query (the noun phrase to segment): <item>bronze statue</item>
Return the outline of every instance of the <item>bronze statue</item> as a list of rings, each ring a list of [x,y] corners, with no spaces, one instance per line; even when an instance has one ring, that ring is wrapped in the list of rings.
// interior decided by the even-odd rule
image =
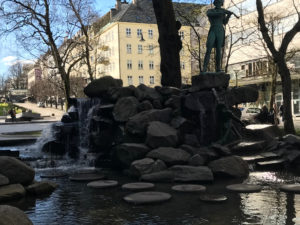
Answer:
[[[201,72],[206,72],[209,61],[212,48],[216,48],[215,65],[216,63],[216,72],[221,72],[221,61],[222,53],[221,55],[222,47],[224,47],[225,41],[225,32],[224,27],[228,22],[232,14],[238,18],[240,18],[232,12],[228,10],[221,8],[224,4],[224,0],[214,0],[213,4],[215,5],[215,8],[207,10],[207,15],[209,19],[210,24],[211,24],[206,44],[206,48],[207,48],[204,60],[203,71]]]

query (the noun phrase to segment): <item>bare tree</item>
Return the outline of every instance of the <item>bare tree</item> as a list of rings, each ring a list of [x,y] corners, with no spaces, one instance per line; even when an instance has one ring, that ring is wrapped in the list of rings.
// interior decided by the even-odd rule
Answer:
[[[9,67],[8,72],[8,77],[11,78],[12,82],[11,83],[13,89],[26,89],[27,87],[27,75],[25,71],[24,70],[23,65],[19,62],[17,62]]]
[[[261,0],[256,0],[256,4],[258,15],[258,22],[261,33],[264,40],[268,48],[272,55],[274,62],[278,68],[278,72],[281,78],[282,82],[283,100],[284,112],[284,129],[286,133],[295,133],[295,130],[293,122],[291,107],[291,76],[290,71],[287,65],[286,58],[287,53],[289,45],[293,39],[296,35],[296,34],[300,32],[300,15],[295,4],[294,0],[293,1],[296,11],[298,15],[298,20],[290,30],[286,32],[278,49],[274,46],[276,45],[270,36],[268,27],[267,27],[265,18],[264,9],[263,5]]]
[[[56,0],[43,0],[39,1],[31,0],[24,1],[18,0],[0,0],[0,16],[1,22],[5,24],[0,29],[2,34],[15,32],[23,47],[33,54],[39,55],[42,53],[51,55],[54,65],[48,66],[55,68],[57,74],[59,74],[64,86],[64,94],[68,103],[71,89],[70,84],[70,74],[73,68],[85,55],[86,53],[74,54],[74,49],[77,49],[78,43],[72,38],[77,31],[77,27],[78,21],[73,21],[70,16],[71,12],[63,5],[64,1]]]
[[[95,71],[92,67],[91,57],[91,53],[94,49],[95,43],[91,43],[92,41],[90,35],[93,31],[90,26],[98,17],[91,7],[92,3],[90,0],[68,0],[66,4],[66,8],[69,8],[72,13],[71,12],[71,17],[73,17],[74,18],[70,21],[77,21],[76,25],[84,36],[82,46],[83,44],[83,48],[85,63],[87,67],[87,71],[89,75],[89,77],[91,81],[93,80],[95,76],[94,75]]]

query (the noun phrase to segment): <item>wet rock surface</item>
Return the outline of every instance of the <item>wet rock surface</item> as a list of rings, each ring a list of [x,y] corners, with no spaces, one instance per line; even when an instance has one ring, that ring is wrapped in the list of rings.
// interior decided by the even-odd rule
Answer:
[[[33,225],[33,224],[24,212],[19,209],[18,208],[7,205],[0,205],[0,217],[1,219],[0,224],[3,225]]]
[[[24,163],[17,159],[12,157],[0,156],[0,173],[8,178],[10,182],[10,184],[16,184],[20,183],[26,185],[26,184],[30,184],[33,180],[35,175],[35,171]]]

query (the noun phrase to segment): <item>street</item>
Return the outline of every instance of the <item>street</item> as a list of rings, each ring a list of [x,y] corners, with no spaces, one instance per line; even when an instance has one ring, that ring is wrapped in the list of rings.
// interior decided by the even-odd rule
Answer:
[[[47,120],[59,121],[65,112],[63,110],[52,108],[44,107],[46,108],[40,107],[39,107],[34,103],[26,102],[24,103],[13,103],[16,105],[28,109],[32,110],[32,112],[38,113]]]

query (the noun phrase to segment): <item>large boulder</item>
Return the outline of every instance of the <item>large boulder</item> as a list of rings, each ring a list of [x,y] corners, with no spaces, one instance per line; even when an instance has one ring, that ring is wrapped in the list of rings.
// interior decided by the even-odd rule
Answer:
[[[119,122],[126,122],[128,121],[130,117],[134,116],[137,113],[139,102],[135,97],[131,96],[132,97],[126,97],[120,98],[117,102],[114,107],[113,114],[115,120]]]
[[[288,134],[284,136],[283,135],[282,139],[285,143],[290,144],[295,146],[299,146],[300,148],[300,137],[292,134]]]
[[[135,87],[131,85],[132,86],[122,87],[111,87],[108,91],[108,95],[110,100],[114,102],[115,102],[120,98],[125,97],[134,96],[135,89],[136,89]]]
[[[173,172],[175,177],[174,178],[175,181],[184,182],[196,182],[213,181],[214,177],[212,172],[208,167],[204,166],[193,166],[181,165],[177,165],[170,168],[168,169]]]
[[[140,136],[144,136],[146,132],[146,130],[148,123],[154,121],[158,121],[167,123],[171,120],[171,116],[172,110],[173,109],[167,108],[161,110],[155,109],[150,110],[141,112],[130,118],[126,125],[126,131],[132,134]]]
[[[176,146],[178,142],[177,130],[165,123],[164,123],[157,121],[152,121],[154,122],[150,122],[148,127],[147,132],[146,144],[151,147],[153,148],[162,147],[176,147]]]
[[[148,100],[153,101],[158,99],[159,100],[163,99],[162,98],[162,96],[153,88],[147,87],[146,85],[142,84],[140,84],[135,90],[135,95],[138,99],[140,101],[144,100]]]
[[[144,158],[145,156],[150,150],[147,146],[143,144],[133,143],[123,143],[123,144],[116,146],[113,151],[114,158],[115,158],[117,162],[118,162],[124,167],[129,167],[133,161]]]
[[[226,96],[226,100],[228,105],[231,106],[243,103],[256,102],[258,98],[258,93],[257,88],[244,86],[245,87],[239,87],[233,88],[228,91]]]
[[[26,187],[26,191],[30,194],[39,196],[37,195],[40,195],[49,194],[53,192],[57,187],[58,185],[53,182],[47,181],[43,181],[39,182],[36,182]]]
[[[174,174],[173,172],[168,170],[163,170],[165,171],[153,172],[155,173],[146,174],[142,175],[140,179],[144,181],[155,182],[167,182],[174,181]]]
[[[0,175],[0,186],[6,185],[9,184],[9,179],[5,176],[1,174]]]
[[[213,171],[214,174],[218,175],[234,177],[240,178],[243,177],[247,177],[249,173],[249,169],[248,165],[241,157],[237,156],[228,156],[230,157],[226,157],[218,159],[213,161],[208,164],[209,168]]]
[[[145,100],[141,102],[140,103],[138,106],[138,112],[146,111],[149,110],[153,109],[153,107],[152,103],[148,100]]]
[[[230,75],[223,73],[225,72],[220,72],[218,73],[207,73],[195,76],[192,76],[192,86],[189,91],[196,92],[201,90],[205,90],[215,88],[227,88],[229,84],[230,76]]]
[[[147,154],[147,157],[155,159],[159,159],[163,161],[167,164],[169,165],[186,164],[191,156],[190,154],[183,150],[178,148],[166,147],[160,147],[151,151]]]
[[[19,209],[18,208],[7,205],[0,205],[0,225],[33,225],[33,224],[24,212]]]
[[[12,157],[1,156],[0,159],[0,173],[8,178],[10,182],[10,184],[15,184],[20,183],[26,185],[32,183],[33,180],[35,175],[35,171],[24,163],[19,160]]]
[[[24,197],[26,192],[24,188],[21,184],[11,184],[9,185],[1,186],[0,189],[0,202],[16,199]]]
[[[133,161],[130,167],[130,174],[134,176],[139,177],[145,174],[147,174],[161,171],[166,169],[167,168],[164,162],[160,160],[156,160],[156,161],[150,158],[144,158],[144,159]]]
[[[84,88],[84,93],[89,97],[102,97],[104,93],[105,93],[111,88],[118,87],[122,87],[123,84],[121,79],[115,79],[110,76],[105,76],[98,79],[94,80],[90,83]]]

